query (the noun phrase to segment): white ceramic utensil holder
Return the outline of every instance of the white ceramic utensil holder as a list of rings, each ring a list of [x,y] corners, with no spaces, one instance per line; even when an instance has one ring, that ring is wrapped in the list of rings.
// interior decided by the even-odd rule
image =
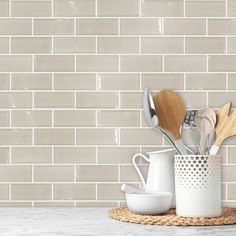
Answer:
[[[177,215],[187,217],[215,217],[221,215],[221,172],[220,155],[175,155],[175,177],[176,207],[176,211]]]

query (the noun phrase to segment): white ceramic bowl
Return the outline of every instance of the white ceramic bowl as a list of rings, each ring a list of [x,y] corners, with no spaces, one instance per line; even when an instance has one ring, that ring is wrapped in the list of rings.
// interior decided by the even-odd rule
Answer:
[[[145,214],[150,215],[159,214],[168,210],[171,208],[172,200],[172,193],[168,192],[146,192],[142,193],[126,193],[126,199],[128,208],[134,212],[141,214]]]

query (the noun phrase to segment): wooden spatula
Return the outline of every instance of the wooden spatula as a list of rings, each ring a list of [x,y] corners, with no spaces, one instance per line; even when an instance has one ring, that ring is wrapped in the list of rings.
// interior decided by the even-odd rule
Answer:
[[[159,120],[159,126],[168,131],[171,133],[175,141],[176,146],[177,146],[181,153],[182,154],[188,154],[188,153],[181,138],[180,129],[184,120],[186,111],[186,108],[183,100],[179,94],[171,90],[162,90],[153,97],[154,103],[156,108],[157,116]]]
[[[236,111],[229,115],[232,104],[232,102],[229,102],[223,106],[218,112],[217,115],[216,132],[216,139],[214,143],[214,144],[210,150],[210,154],[212,155],[216,155],[218,152],[220,146],[224,140],[234,135],[236,135]]]

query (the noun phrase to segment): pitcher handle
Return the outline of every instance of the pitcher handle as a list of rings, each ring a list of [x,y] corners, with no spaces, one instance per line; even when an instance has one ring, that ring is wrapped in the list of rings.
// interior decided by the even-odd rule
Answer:
[[[138,166],[137,167],[136,158],[140,156],[141,157],[148,162],[150,162],[150,159],[146,156],[141,153],[138,153],[134,155],[132,159],[132,162],[139,176],[145,191],[146,187],[146,183],[142,174]]]

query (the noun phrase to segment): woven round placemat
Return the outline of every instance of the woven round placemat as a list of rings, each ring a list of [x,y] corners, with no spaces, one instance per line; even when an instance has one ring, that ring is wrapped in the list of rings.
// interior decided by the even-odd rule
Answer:
[[[108,213],[111,218],[121,221],[139,224],[161,225],[174,226],[202,226],[221,225],[225,225],[236,224],[236,208],[224,207],[222,209],[222,215],[218,217],[206,218],[201,217],[199,218],[185,217],[177,216],[174,208],[160,215],[142,215],[136,214],[132,212],[126,207],[119,207],[121,208],[116,208],[110,209]]]

